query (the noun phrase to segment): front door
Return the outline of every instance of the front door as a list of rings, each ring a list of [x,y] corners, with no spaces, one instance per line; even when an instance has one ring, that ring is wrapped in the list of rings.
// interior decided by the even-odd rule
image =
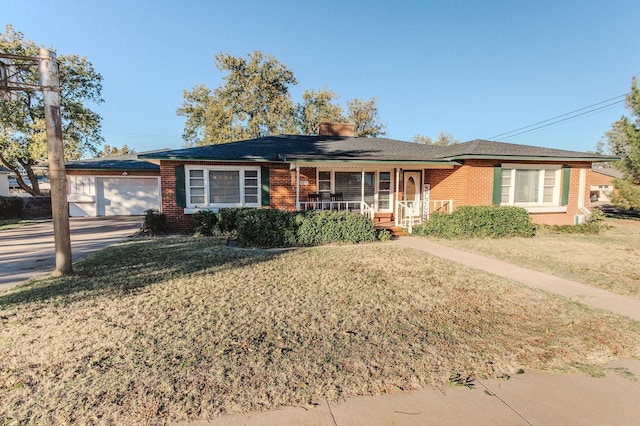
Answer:
[[[405,212],[405,216],[421,216],[421,207],[420,203],[421,197],[421,177],[422,171],[404,171],[403,181],[404,183],[403,200],[407,207]]]

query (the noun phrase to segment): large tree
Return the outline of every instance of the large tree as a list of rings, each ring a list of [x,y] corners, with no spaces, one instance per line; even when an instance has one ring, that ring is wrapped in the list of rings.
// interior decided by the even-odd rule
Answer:
[[[216,55],[216,66],[220,71],[228,73],[224,76],[225,84],[212,91],[204,85],[195,86],[193,91],[183,91],[184,103],[176,112],[187,119],[183,136],[187,145],[204,145],[243,139],[256,138],[273,134],[295,132],[294,113],[294,105],[288,89],[297,83],[292,71],[272,56],[255,51],[247,59],[223,53]]]
[[[328,90],[325,86],[317,91],[315,90],[305,90],[302,97],[302,103],[297,105],[296,112],[296,121],[298,134],[309,135],[317,133],[319,123],[324,122],[347,122],[347,120],[343,115],[342,109],[340,105],[334,102],[338,97],[335,92]]]
[[[0,163],[12,171],[20,187],[32,195],[41,195],[34,167],[46,161],[47,155],[43,99],[42,92],[38,90],[20,90],[11,92],[11,96],[0,102]],[[61,115],[65,160],[77,159],[86,153],[96,153],[103,140],[100,133],[101,127],[101,117],[89,108],[89,104],[101,104],[102,77],[85,57],[73,55],[58,55],[61,91]],[[7,54],[32,57],[38,57],[38,46],[32,41],[25,38],[23,33],[16,31],[11,25],[7,25],[4,33],[0,34],[0,50]],[[20,85],[36,88],[40,85],[37,62],[12,59],[14,70],[20,70],[18,76]],[[24,175],[29,178],[29,183],[25,182]]]
[[[385,125],[379,122],[378,109],[375,98],[365,101],[354,99],[347,101],[347,116],[345,117],[341,106],[336,102],[338,95],[324,87],[318,90],[305,90],[300,104],[294,104],[288,89],[297,83],[292,71],[272,56],[255,51],[247,59],[223,53],[216,55],[216,67],[225,74],[223,85],[213,90],[202,84],[194,86],[192,90],[183,92],[184,103],[177,110],[177,114],[186,118],[183,136],[186,146],[205,145],[279,134],[313,134],[317,132],[318,124],[324,121],[355,123],[357,136],[373,137],[383,135]]]
[[[624,178],[614,183],[619,192],[613,201],[622,207],[640,210],[640,94],[637,77],[633,77],[631,84],[631,91],[626,97],[626,106],[631,112],[631,118],[624,116],[612,124],[612,129],[605,133],[604,138],[607,143],[611,154],[621,157],[621,160],[614,165],[623,173]]]
[[[376,98],[372,98],[366,101],[356,98],[347,101],[347,106],[348,112],[347,117],[349,121],[355,125],[355,135],[358,137],[376,137],[385,135],[386,133],[383,129],[387,126],[380,122]]]

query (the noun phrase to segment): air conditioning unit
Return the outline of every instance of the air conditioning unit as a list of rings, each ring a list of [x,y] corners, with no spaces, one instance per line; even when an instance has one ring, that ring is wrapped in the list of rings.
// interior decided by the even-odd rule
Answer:
[[[574,215],[574,224],[577,225],[585,222],[586,219],[586,215]]]

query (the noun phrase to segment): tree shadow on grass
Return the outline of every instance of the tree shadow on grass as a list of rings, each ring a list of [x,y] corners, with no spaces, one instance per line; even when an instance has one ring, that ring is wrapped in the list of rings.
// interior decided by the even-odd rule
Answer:
[[[254,264],[270,260],[282,254],[285,250],[236,249],[227,247],[223,238],[209,237],[196,238],[179,236],[156,238],[140,238],[107,248],[74,264],[74,273],[68,276],[33,279],[24,285],[16,287],[0,294],[0,311],[13,305],[46,302],[64,304],[90,299],[124,297],[147,287],[170,280],[188,280],[193,276]]]

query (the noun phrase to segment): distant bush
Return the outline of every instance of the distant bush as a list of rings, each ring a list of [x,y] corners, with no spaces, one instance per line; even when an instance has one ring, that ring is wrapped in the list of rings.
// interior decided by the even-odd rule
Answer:
[[[195,226],[193,230],[194,234],[209,236],[217,234],[219,232],[219,228],[216,226],[218,222],[219,218],[217,213],[210,211],[206,210],[202,210],[197,212],[192,215],[192,220]]]
[[[413,228],[413,234],[424,236],[431,236],[443,238],[483,238],[524,237],[531,237],[535,235],[536,227],[533,223],[528,213],[524,208],[508,206],[464,206],[457,209],[452,214],[433,214],[429,220]]]
[[[290,247],[296,245],[296,232],[297,228],[296,219],[296,213],[275,209],[251,209],[237,212],[236,217],[237,240],[240,245],[254,247],[261,247],[265,248],[274,247]]]
[[[23,199],[20,197],[10,197],[0,196],[0,219],[13,219],[20,218],[22,213],[23,207]]]
[[[155,209],[149,209],[145,211],[145,214],[142,232],[145,233],[149,233],[152,235],[164,234],[167,229],[166,215],[162,213]]]
[[[297,230],[297,241],[299,245],[306,246],[310,246],[342,242],[357,243],[375,241],[376,237],[375,229],[373,223],[365,216],[348,212],[319,211],[311,211],[300,214],[297,219],[299,226]]]

